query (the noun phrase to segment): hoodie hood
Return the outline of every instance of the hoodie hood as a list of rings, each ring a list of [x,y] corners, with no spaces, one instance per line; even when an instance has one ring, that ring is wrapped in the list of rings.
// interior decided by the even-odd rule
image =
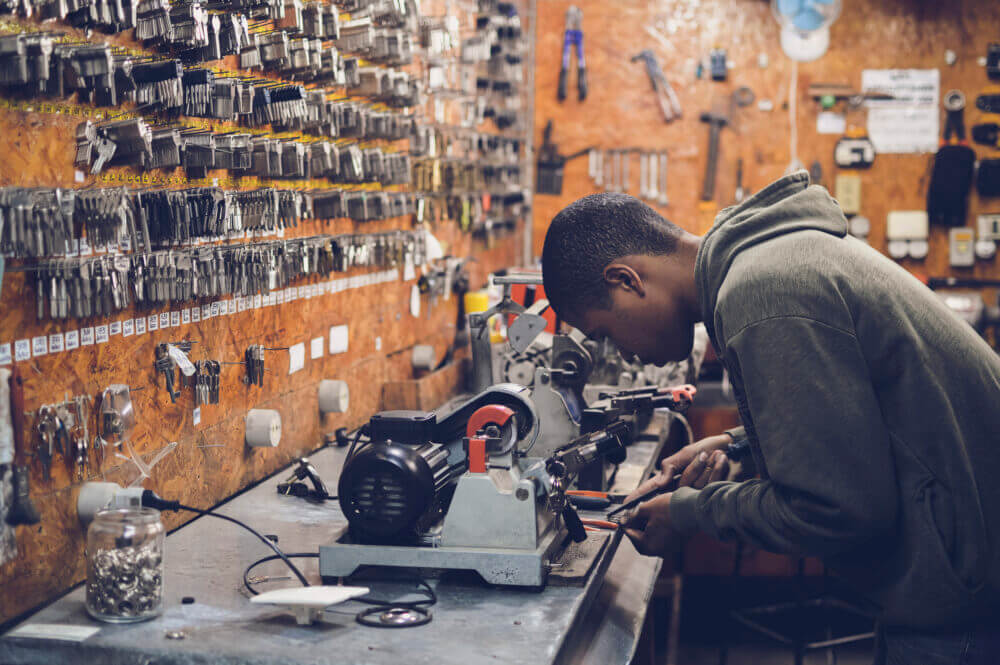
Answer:
[[[704,238],[697,256],[695,274],[702,314],[710,335],[715,338],[713,326],[717,295],[736,256],[746,249],[785,234],[806,230],[816,230],[840,237],[847,235],[847,221],[841,209],[825,188],[809,185],[809,174],[803,170],[781,178],[740,204],[725,209],[718,215],[712,228]]]

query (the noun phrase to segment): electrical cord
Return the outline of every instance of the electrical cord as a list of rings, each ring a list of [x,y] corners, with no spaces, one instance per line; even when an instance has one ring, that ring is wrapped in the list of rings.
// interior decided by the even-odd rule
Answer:
[[[248,525],[237,519],[211,511],[184,505],[179,502],[163,499],[150,490],[144,490],[142,497],[142,505],[160,510],[167,510],[174,511],[183,510],[206,516],[215,517],[235,524],[247,530],[275,552],[274,558],[280,558],[305,587],[310,586],[309,582],[297,567],[293,564],[288,556],[272,541]]]
[[[438,598],[434,590],[426,580],[419,578],[404,578],[400,577],[374,581],[382,581],[392,583],[412,583],[418,588],[414,591],[424,597],[410,601],[397,601],[364,596],[351,599],[352,601],[371,606],[370,608],[355,615],[356,620],[363,625],[371,627],[391,628],[414,627],[428,623],[431,619],[429,608],[437,604]],[[400,611],[411,611],[419,614],[422,618],[414,623],[385,624],[374,621],[370,618],[372,615]],[[251,572],[260,565],[280,558],[277,554],[262,558],[250,564],[243,573],[243,583],[248,592],[254,595],[259,595],[249,577]],[[292,553],[285,555],[288,559],[297,558],[318,558],[319,554],[315,552],[306,552],[302,553]]]
[[[361,449],[356,449],[358,443],[362,435],[366,433],[368,428],[365,424],[357,430],[351,444],[344,462],[345,464],[352,459],[356,452],[360,452]]]

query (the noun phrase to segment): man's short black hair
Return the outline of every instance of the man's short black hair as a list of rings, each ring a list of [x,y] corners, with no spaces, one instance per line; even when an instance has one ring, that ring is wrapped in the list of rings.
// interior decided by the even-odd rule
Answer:
[[[614,261],[628,255],[665,255],[674,253],[682,230],[635,197],[619,193],[599,193],[579,199],[562,210],[554,217],[546,234],[542,256],[542,266],[545,292],[552,308],[561,317],[578,316],[593,308],[608,309],[611,305],[610,291],[603,277],[603,270]]]

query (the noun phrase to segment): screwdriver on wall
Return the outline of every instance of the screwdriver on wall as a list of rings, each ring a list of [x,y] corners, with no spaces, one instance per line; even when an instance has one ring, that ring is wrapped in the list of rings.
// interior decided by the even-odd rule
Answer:
[[[579,101],[585,100],[588,90],[587,85],[583,43],[582,20],[582,10],[575,6],[570,6],[566,14],[566,22],[563,45],[562,60],[558,83],[557,96],[559,101],[566,100],[567,92],[571,48],[575,46],[577,57],[577,84]]]

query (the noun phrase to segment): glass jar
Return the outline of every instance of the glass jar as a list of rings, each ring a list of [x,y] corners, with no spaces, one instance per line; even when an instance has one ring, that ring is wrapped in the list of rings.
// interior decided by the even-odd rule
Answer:
[[[86,552],[88,567],[86,593],[86,608],[91,617],[102,621],[120,623],[138,622],[158,616],[162,612],[164,530],[159,511],[149,508],[105,510],[98,512],[88,529]]]

